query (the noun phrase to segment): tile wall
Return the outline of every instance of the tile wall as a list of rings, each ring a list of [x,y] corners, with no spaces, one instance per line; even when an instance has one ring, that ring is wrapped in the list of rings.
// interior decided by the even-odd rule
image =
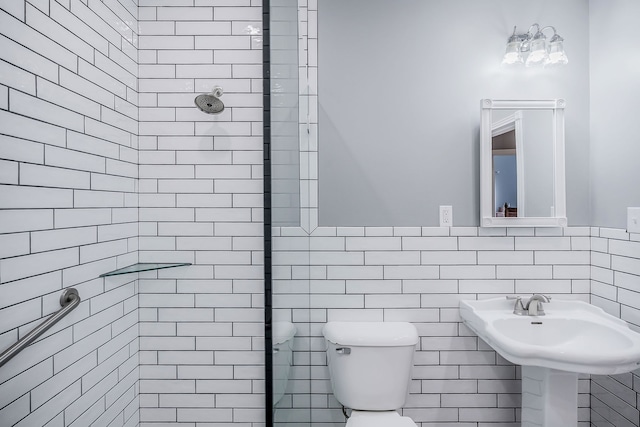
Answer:
[[[190,262],[193,266],[150,273],[140,277],[140,418],[142,426],[248,426],[264,424],[263,197],[262,142],[262,4],[255,0],[222,0],[184,1],[144,0],[139,7],[140,29],[140,261]],[[208,115],[194,108],[195,95],[212,91],[213,86],[222,86],[225,110],[219,115]]]
[[[422,426],[519,426],[520,370],[502,358],[460,323],[457,301],[509,294],[545,293],[554,297],[590,301],[640,330],[640,236],[615,229],[593,228],[488,230],[475,228],[320,227],[308,236],[298,228],[276,228],[274,243],[274,299],[276,319],[294,321],[299,332],[289,392],[309,395],[309,400],[285,396],[275,414],[283,424],[300,422],[310,412],[313,426],[336,427],[345,422],[340,407],[331,394],[321,329],[325,322],[334,320],[373,321],[411,321],[418,327],[420,338],[410,394],[404,412]],[[640,377],[633,373],[623,375],[580,377],[579,418],[581,426],[615,427],[640,425],[637,394]],[[310,257],[304,255],[305,244],[311,247]],[[311,307],[310,314],[305,314],[307,304]]]
[[[472,227],[436,228],[406,227],[318,227],[307,238],[297,229],[285,228],[277,230],[274,242],[274,293],[275,317],[279,320],[291,320],[297,325],[301,344],[310,336],[310,358],[298,353],[290,390],[296,393],[304,392],[306,385],[301,375],[310,374],[310,400],[284,399],[276,414],[281,420],[296,424],[296,414],[304,414],[297,402],[310,402],[311,420],[316,427],[337,427],[345,423],[341,409],[331,394],[321,329],[325,322],[337,320],[360,321],[411,321],[418,327],[420,338],[409,398],[403,412],[421,426],[519,426],[520,388],[520,370],[502,358],[459,322],[458,300],[517,294],[545,293],[558,298],[570,298],[588,301],[590,296],[590,228],[489,230]],[[579,420],[586,426],[589,420],[589,379],[585,377],[580,381]],[[305,263],[310,264],[309,298],[296,290]],[[290,248],[303,247],[305,238],[310,239],[311,257]],[[311,308],[307,319],[300,313],[307,303]],[[308,349],[304,345],[296,348],[303,352]],[[303,368],[308,362],[310,371]]]
[[[76,287],[83,301],[76,309],[33,344],[0,369],[0,424],[4,426],[134,426],[138,424],[138,313],[137,282],[131,274],[104,279],[98,275],[137,261],[138,238],[137,185],[138,106],[137,59],[137,2],[133,0],[27,0],[0,0],[0,296],[0,348],[6,349],[60,307],[59,300],[63,288]]]
[[[633,329],[640,332],[640,235],[617,229],[593,228],[592,233],[591,277],[592,275],[591,298],[592,303],[599,306],[609,313],[630,323]],[[591,393],[591,422],[594,427],[628,427],[640,425],[640,371],[614,376],[592,376]]]

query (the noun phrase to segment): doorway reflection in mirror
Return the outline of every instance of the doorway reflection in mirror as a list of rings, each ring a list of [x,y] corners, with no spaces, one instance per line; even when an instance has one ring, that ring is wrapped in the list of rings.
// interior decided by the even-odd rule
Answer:
[[[496,114],[492,127],[492,159],[493,181],[492,185],[494,213],[494,217],[518,217],[518,207],[522,205],[523,199],[524,180],[522,156],[523,152],[522,121],[523,115],[522,111],[506,111],[505,114]],[[520,215],[524,214],[521,209]]]

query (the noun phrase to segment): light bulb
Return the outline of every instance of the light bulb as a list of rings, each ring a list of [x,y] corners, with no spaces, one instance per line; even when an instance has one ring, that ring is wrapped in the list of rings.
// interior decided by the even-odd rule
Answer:
[[[549,49],[548,58],[545,64],[545,67],[549,67],[565,65],[568,63],[568,59],[563,47],[563,41],[561,38],[555,39],[555,36],[549,44]]]
[[[524,63],[523,57],[520,52],[520,42],[516,41],[508,43],[502,62],[502,65],[508,65],[506,66],[516,65],[520,65]]]
[[[533,39],[530,46],[530,52],[527,58],[526,63],[526,67],[536,66],[540,66],[546,63],[548,59],[545,40],[543,35]]]

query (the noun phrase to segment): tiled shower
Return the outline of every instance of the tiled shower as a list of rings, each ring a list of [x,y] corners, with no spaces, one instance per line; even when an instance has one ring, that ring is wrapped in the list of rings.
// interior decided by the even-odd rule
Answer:
[[[0,426],[95,426],[196,427],[265,426],[265,397],[263,189],[263,3],[253,0],[4,0],[0,2],[0,335],[0,352],[61,307],[58,301],[62,289],[74,286],[83,298],[80,306],[0,370]],[[272,103],[271,145],[273,174],[282,173],[273,199],[280,216],[273,218],[273,317],[293,322],[298,330],[288,391],[274,412],[276,425],[330,427],[345,425],[342,411],[330,392],[320,328],[328,320],[410,320],[421,335],[408,403],[403,411],[422,427],[510,427],[519,425],[519,369],[500,357],[460,323],[456,305],[461,298],[534,292],[587,300],[640,328],[640,236],[600,218],[563,229],[483,229],[472,225],[441,228],[429,223],[416,226],[318,225],[318,191],[317,86],[317,10],[323,1],[272,2],[282,19],[270,27],[286,47],[272,46],[271,63],[279,65],[286,100]],[[633,373],[611,377],[580,377],[580,426],[623,427],[640,425],[637,396],[640,378]],[[221,85],[226,109],[211,117],[195,109],[192,98]],[[591,101],[591,151],[607,145],[596,119],[611,99],[594,89]],[[188,263],[192,266],[104,278],[100,274],[139,262]],[[590,1],[592,27],[606,24],[600,1]],[[618,128],[631,133],[632,103]],[[607,71],[593,64],[591,77],[606,81]],[[596,157],[591,163],[594,177],[606,170]],[[621,10],[638,11],[630,1],[615,0]],[[628,186],[629,200],[639,206],[637,189]]]
[[[63,288],[75,287],[83,300],[79,307],[3,368],[0,377],[0,426],[83,426],[192,425],[203,422],[261,426],[264,422],[262,180],[262,6],[256,1],[155,1],[112,0],[26,1],[7,0],[0,3],[2,57],[0,103],[1,197],[1,347],[5,349],[59,307],[58,299]],[[140,261],[194,263],[172,270],[99,278],[102,274]],[[224,87],[225,112],[211,117],[194,109],[193,100],[196,94],[210,92],[214,86]]]

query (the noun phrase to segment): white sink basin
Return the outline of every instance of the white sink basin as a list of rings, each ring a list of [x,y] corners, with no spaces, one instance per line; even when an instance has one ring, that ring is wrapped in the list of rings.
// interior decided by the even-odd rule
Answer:
[[[521,316],[513,314],[515,301],[502,297],[484,300],[460,302],[460,314],[465,324],[504,358],[515,364],[548,368],[573,372],[593,374],[618,374],[632,371],[640,367],[640,335],[628,328],[627,323],[606,313],[602,309],[582,301],[554,300],[544,304],[545,316]]]

